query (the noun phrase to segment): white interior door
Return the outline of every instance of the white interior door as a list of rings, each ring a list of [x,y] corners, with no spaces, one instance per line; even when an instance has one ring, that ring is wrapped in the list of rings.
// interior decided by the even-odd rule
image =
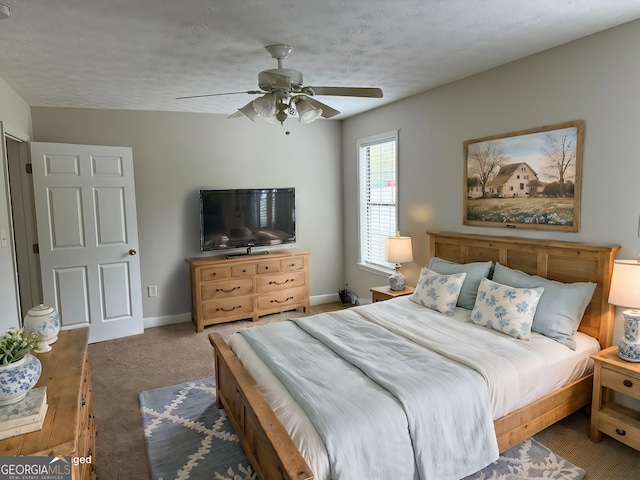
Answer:
[[[54,307],[60,315],[62,328],[90,326],[90,343],[143,333],[142,305],[135,196],[132,148],[31,142],[31,153],[35,203],[44,303]]]

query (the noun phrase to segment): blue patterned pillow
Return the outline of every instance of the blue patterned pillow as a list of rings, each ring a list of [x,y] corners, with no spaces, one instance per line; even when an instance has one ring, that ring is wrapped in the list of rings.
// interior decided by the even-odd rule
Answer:
[[[445,315],[451,316],[454,313],[456,305],[466,274],[467,273],[460,273],[448,275],[442,275],[423,267],[415,291],[409,298],[416,303],[437,311]]]
[[[500,284],[490,280],[483,278],[480,283],[475,305],[470,317],[472,323],[497,330],[519,339],[525,340],[529,339],[536,309],[544,288],[540,287],[534,288],[516,288]]]
[[[537,307],[533,322],[532,331],[540,333],[561,343],[573,350],[576,350],[576,342],[574,337],[586,309],[591,300],[596,287],[596,283],[586,282],[564,283],[528,274],[519,270],[515,270],[497,263],[493,277],[496,282],[520,288],[544,287],[544,292]]]
[[[433,257],[430,262],[429,269],[441,274],[468,273],[466,277],[457,302],[458,306],[470,310],[474,308],[477,293],[481,278],[488,278],[493,265],[491,261],[462,264],[448,261],[437,257]]]

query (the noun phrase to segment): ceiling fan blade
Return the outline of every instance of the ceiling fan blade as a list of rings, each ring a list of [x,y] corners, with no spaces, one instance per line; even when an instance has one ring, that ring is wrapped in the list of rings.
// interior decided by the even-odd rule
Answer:
[[[222,93],[208,94],[196,95],[176,97],[176,99],[183,99],[198,98],[214,96],[230,95],[237,94],[263,94],[264,92],[259,90],[257,91],[252,91],[230,92]]]
[[[238,118],[243,116],[247,116],[247,117],[254,122],[258,115],[253,106],[253,100],[243,107],[238,109],[236,112],[226,118]]]
[[[330,118],[340,114],[340,111],[336,110],[329,106],[320,102],[312,97],[304,95],[304,99],[306,100],[314,106],[314,108],[318,108],[322,110],[321,116],[324,118]]]
[[[317,95],[346,96],[360,97],[379,98],[383,98],[383,93],[380,88],[358,87],[308,87]]]

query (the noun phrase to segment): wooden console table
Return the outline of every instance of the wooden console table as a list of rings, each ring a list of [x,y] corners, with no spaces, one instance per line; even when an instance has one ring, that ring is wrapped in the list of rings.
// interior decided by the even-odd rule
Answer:
[[[96,427],[91,395],[90,372],[88,361],[88,328],[59,331],[58,338],[50,352],[36,354],[42,364],[42,373],[36,387],[46,386],[46,392],[48,407],[43,428],[37,431],[7,438],[0,441],[0,452],[5,456],[39,455],[44,456],[71,456],[82,460],[72,467],[74,480],[96,479],[95,439]]]

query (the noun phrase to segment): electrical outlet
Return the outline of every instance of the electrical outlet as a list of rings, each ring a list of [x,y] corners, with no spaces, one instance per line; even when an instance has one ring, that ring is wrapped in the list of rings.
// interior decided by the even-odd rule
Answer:
[[[157,297],[157,286],[153,285],[152,286],[148,286],[148,296],[151,297]]]

